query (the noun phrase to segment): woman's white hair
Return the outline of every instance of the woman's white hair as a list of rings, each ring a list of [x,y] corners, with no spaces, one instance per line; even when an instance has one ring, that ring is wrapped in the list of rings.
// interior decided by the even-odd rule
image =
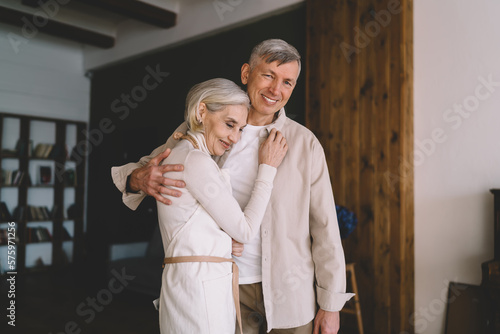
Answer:
[[[200,103],[204,103],[209,112],[217,112],[229,105],[243,105],[248,108],[250,107],[250,101],[248,96],[238,85],[231,81],[223,78],[215,78],[197,84],[191,88],[187,96],[186,100],[185,119],[190,130],[194,132],[201,132],[203,128],[201,121],[200,123],[199,108]]]
[[[267,63],[271,63],[278,60],[279,65],[289,63],[293,61],[298,61],[299,72],[300,74],[301,66],[301,58],[299,53],[296,48],[291,45],[285,41],[280,39],[270,39],[262,42],[253,48],[249,61],[251,71],[262,59]]]

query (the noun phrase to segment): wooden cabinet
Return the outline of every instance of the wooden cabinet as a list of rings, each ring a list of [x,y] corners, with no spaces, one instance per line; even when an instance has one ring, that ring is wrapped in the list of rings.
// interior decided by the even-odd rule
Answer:
[[[494,197],[494,225],[493,229],[494,237],[494,259],[491,260],[482,264],[482,281],[481,285],[485,290],[488,297],[489,304],[487,308],[488,313],[490,331],[486,333],[500,333],[500,189],[492,189],[490,190]]]
[[[11,271],[22,272],[60,266],[81,260],[83,247],[86,146],[86,123],[66,120],[0,113],[0,166],[2,170],[2,178],[0,182],[0,198],[2,214],[0,218],[0,273]],[[12,266],[12,258],[8,257],[8,241],[16,246],[14,266]],[[13,226],[15,226],[15,239],[12,233],[5,233]]]

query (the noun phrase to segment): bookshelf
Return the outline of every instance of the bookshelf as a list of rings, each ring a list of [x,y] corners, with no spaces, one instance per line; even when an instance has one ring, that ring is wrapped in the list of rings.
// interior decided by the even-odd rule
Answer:
[[[4,113],[0,113],[0,167],[2,171],[0,182],[0,274],[10,271],[26,272],[63,266],[80,261],[83,255],[84,204],[85,189],[86,143],[85,135],[87,127],[85,122]],[[7,254],[8,246],[6,239],[9,235],[7,231],[13,222],[15,223],[16,235],[15,242],[16,252],[16,268],[8,268]]]

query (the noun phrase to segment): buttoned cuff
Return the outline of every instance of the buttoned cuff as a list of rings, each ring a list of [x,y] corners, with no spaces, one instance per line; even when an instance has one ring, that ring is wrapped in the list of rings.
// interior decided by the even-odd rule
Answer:
[[[317,301],[320,308],[326,311],[332,312],[336,312],[341,310],[344,306],[346,302],[352,298],[356,294],[350,293],[337,293],[328,291],[316,285],[317,297]]]
[[[122,200],[124,204],[132,210],[136,210],[140,203],[146,196],[145,192],[140,191],[137,193],[128,193],[126,190],[126,184],[128,176],[138,167],[134,164],[128,164],[123,166],[111,168],[111,175],[114,183],[117,188],[122,194]]]

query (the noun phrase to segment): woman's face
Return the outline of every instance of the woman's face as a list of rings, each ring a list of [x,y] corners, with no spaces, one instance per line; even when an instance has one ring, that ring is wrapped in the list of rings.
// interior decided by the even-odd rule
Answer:
[[[201,117],[204,129],[204,134],[208,150],[209,150],[211,155],[220,156],[224,154],[231,146],[233,144],[239,141],[243,127],[246,126],[248,111],[247,107],[242,105],[229,105],[217,112],[209,112],[204,103],[201,103],[199,107],[199,113]]]

